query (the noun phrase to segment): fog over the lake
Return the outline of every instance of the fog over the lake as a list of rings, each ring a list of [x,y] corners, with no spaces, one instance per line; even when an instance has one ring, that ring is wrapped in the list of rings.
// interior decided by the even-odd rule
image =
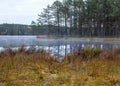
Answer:
[[[0,24],[3,23],[10,23],[25,24],[31,24],[32,19],[33,20],[35,20],[39,17],[37,16],[43,9],[44,8],[49,4],[51,5],[55,0],[0,0]]]

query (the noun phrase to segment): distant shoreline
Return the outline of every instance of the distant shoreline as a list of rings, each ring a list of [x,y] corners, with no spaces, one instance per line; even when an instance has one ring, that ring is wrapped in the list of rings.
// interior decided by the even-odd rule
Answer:
[[[39,39],[66,39],[70,40],[68,39],[77,40],[91,41],[99,41],[112,42],[120,42],[120,38],[118,37],[119,38],[115,37],[79,37],[65,36],[60,36],[46,35],[37,35],[36,37]]]

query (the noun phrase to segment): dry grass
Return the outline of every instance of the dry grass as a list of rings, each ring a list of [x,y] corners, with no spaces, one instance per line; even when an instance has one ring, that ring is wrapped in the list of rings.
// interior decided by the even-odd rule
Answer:
[[[109,37],[88,37],[90,38],[86,37],[79,37],[75,36],[77,37],[65,36],[64,35],[62,36],[47,35],[37,35],[39,36],[35,36],[39,39],[66,39],[71,40],[75,40],[79,41],[77,40],[90,41],[97,41],[110,42],[120,42],[120,38],[118,37],[119,38]]]
[[[23,48],[20,48],[18,52],[14,52],[10,50],[10,49],[0,54],[0,86],[120,86],[120,64],[119,60],[120,56],[120,50],[108,50],[110,51],[102,50],[92,50],[94,49],[79,50],[76,52],[72,53],[66,57],[64,58],[62,62],[58,62],[56,58],[50,56],[49,53],[45,52],[46,51],[32,52],[25,52]]]
[[[61,36],[49,35],[37,35],[39,36],[35,36],[39,39],[62,39],[63,37],[63,39],[67,37],[65,36]]]

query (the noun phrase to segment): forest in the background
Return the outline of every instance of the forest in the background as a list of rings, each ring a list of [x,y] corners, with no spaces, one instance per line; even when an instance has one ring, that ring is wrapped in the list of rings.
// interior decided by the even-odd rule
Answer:
[[[29,25],[15,24],[0,24],[0,35],[48,35],[47,31],[49,31],[49,35],[57,35],[56,31],[57,33],[57,28],[56,30],[57,26],[51,26],[49,29],[47,25],[38,26],[34,25]],[[62,30],[61,33],[62,31],[61,35],[64,35],[64,32],[66,31]],[[61,28],[63,28],[62,26]]]
[[[29,30],[29,26],[28,25],[16,24],[0,24],[0,35],[26,35],[31,34],[31,30]]]
[[[48,5],[47,7],[43,9],[43,12],[39,13],[38,16],[37,20],[31,22],[31,25],[22,25],[8,24],[4,24],[0,25],[0,34],[8,34],[12,35],[16,34],[21,35],[66,35],[71,36],[90,37],[119,37],[120,35],[120,0],[65,0],[61,1],[57,0],[53,2],[52,5]]]

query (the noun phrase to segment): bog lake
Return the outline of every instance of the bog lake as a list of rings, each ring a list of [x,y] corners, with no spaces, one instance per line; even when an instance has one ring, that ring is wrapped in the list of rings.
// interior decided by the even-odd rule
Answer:
[[[5,50],[6,49],[11,48],[13,50],[18,50],[18,48],[24,45],[24,46],[26,50],[31,50],[32,52],[32,50],[36,51],[42,49],[43,49],[50,52],[52,56],[53,55],[58,56],[58,57],[62,57],[66,55],[71,52],[75,51],[79,48],[83,49],[86,48],[92,48],[97,49],[95,48],[104,49],[116,49],[120,48],[120,42],[118,41],[105,41],[91,40],[93,41],[89,40],[77,40],[65,38],[54,39],[48,38],[42,39],[44,38],[38,38],[35,36],[7,36],[3,35],[1,36],[0,37],[0,52]]]

